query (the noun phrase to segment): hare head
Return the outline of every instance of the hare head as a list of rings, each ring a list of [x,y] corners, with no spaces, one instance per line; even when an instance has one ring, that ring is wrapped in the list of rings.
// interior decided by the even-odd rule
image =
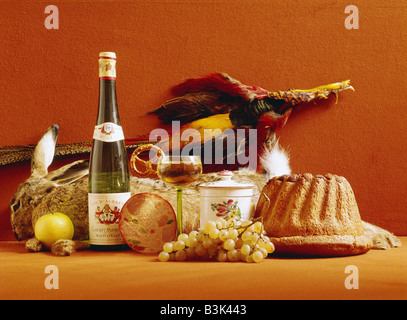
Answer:
[[[56,143],[59,127],[55,123],[47,130],[38,143],[34,150],[31,161],[31,174],[29,178],[19,186],[16,192],[9,203],[10,213],[10,220],[14,235],[18,241],[34,236],[34,230],[32,222],[32,213],[34,208],[38,206],[44,196],[53,192],[56,188],[73,182],[88,174],[88,160],[81,160],[71,163],[49,173],[48,168],[52,162],[54,157]]]

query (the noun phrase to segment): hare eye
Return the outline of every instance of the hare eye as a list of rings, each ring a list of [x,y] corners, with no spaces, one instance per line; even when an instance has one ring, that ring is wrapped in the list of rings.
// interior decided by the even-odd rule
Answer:
[[[16,212],[20,207],[20,201],[19,199],[17,203],[12,206],[14,207],[12,207],[14,212]]]
[[[45,192],[48,193],[52,192],[54,189],[54,187],[50,187],[48,188],[47,188]]]

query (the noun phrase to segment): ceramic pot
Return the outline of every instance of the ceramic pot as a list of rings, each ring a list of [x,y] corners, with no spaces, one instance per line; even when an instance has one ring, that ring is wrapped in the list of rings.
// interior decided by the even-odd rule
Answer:
[[[203,227],[206,222],[211,220],[215,220],[220,217],[227,219],[232,218],[243,221],[248,220],[252,217],[253,205],[252,200],[254,184],[243,184],[232,180],[233,173],[230,171],[223,171],[217,174],[221,178],[220,180],[199,185],[200,191],[200,226]]]

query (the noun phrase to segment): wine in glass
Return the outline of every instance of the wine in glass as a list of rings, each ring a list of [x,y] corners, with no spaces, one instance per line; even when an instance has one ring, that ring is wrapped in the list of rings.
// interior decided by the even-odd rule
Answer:
[[[172,155],[162,155],[158,161],[157,168],[157,174],[159,178],[165,182],[175,186],[177,195],[177,230],[178,234],[182,233],[182,191],[184,187],[198,180],[202,173],[202,164],[199,156],[179,155],[178,156]]]

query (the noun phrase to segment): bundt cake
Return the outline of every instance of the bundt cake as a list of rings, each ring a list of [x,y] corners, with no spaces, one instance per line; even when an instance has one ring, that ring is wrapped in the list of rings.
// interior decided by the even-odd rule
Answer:
[[[262,217],[265,230],[276,248],[276,253],[307,256],[340,256],[360,254],[368,251],[372,245],[371,240],[363,234],[362,223],[354,194],[349,182],[343,177],[330,174],[324,175],[299,174],[286,175],[270,179],[263,189],[256,208],[255,217]]]

